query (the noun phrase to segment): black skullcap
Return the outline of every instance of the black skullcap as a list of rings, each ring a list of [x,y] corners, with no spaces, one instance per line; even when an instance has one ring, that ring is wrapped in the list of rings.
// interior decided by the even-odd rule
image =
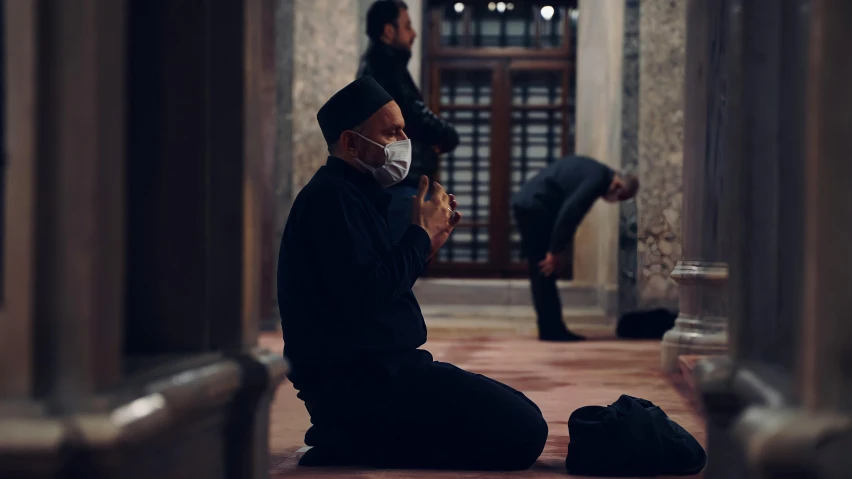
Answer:
[[[363,122],[393,99],[371,76],[364,76],[354,81],[333,95],[318,111],[317,119],[326,142],[330,145],[338,140],[342,132],[354,128]]]

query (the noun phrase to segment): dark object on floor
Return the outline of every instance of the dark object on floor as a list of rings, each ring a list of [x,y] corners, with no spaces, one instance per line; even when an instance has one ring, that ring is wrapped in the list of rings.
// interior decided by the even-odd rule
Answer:
[[[609,407],[595,406],[585,406],[573,412],[568,421],[570,440],[565,465],[570,474],[586,476],[626,476],[691,475],[698,474],[706,465],[706,453],[694,437],[672,420],[657,406],[644,399],[623,395]]]
[[[618,322],[616,331],[617,337],[627,339],[661,339],[666,331],[674,327],[675,321],[679,313],[677,310],[673,311],[663,308],[632,312],[622,315]]]

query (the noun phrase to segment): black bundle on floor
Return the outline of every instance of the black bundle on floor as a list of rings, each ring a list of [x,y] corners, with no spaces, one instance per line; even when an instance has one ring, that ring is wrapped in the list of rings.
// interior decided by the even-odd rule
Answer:
[[[616,333],[619,338],[630,339],[661,339],[666,331],[672,328],[679,313],[677,310],[673,311],[663,308],[632,312],[622,315],[617,324]]]
[[[568,425],[570,439],[565,465],[570,474],[585,476],[628,477],[638,476],[642,477],[668,475],[685,476],[699,474],[706,464],[706,453],[698,441],[681,426],[669,418],[662,409],[645,399],[622,395],[617,401],[609,406],[585,406],[574,411],[569,418]]]

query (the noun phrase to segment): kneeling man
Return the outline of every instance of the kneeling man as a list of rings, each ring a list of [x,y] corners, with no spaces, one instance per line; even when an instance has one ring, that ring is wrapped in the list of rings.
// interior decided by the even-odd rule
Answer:
[[[371,77],[362,77],[335,94],[316,115],[332,155],[295,199],[282,239],[278,267],[278,293],[286,355],[291,365],[290,379],[306,406],[313,424],[304,440],[312,448],[301,458],[302,465],[354,465],[394,468],[517,470],[530,467],[542,451],[549,431],[538,407],[521,393],[494,380],[434,360],[428,351],[418,349],[426,342],[426,327],[412,287],[428,262],[446,240],[460,219],[455,200],[436,183],[427,202],[428,178],[422,176],[412,208],[411,225],[395,242],[386,222],[390,196],[383,190],[407,176],[411,150],[400,108]]]

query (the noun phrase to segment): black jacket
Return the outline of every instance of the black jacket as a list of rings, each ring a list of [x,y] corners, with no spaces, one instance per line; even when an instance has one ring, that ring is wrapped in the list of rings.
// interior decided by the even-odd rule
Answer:
[[[596,200],[606,194],[613,180],[615,173],[611,168],[591,158],[580,156],[567,156],[544,168],[525,184],[512,200],[513,207],[521,213],[526,212],[553,221],[553,226],[549,250],[554,253],[562,252],[570,243],[580,223],[592,207]]]
[[[429,237],[422,228],[412,224],[395,244],[387,227],[387,211],[391,195],[380,187],[372,175],[362,173],[338,158],[331,157],[296,197],[281,239],[277,276],[278,299],[285,347],[284,352],[291,365],[290,379],[296,388],[302,389],[362,363],[378,364],[390,368],[426,342],[426,327],[419,306],[411,288],[425,269],[431,246]]]
[[[412,143],[412,164],[405,182],[415,184],[421,175],[434,176],[438,169],[438,155],[433,149],[436,145],[442,153],[452,152],[459,144],[459,136],[454,126],[431,111],[425,103],[407,68],[411,55],[410,51],[394,48],[381,42],[372,42],[370,46],[361,59],[357,77],[371,76],[392,96],[399,106],[406,124],[405,131]]]

